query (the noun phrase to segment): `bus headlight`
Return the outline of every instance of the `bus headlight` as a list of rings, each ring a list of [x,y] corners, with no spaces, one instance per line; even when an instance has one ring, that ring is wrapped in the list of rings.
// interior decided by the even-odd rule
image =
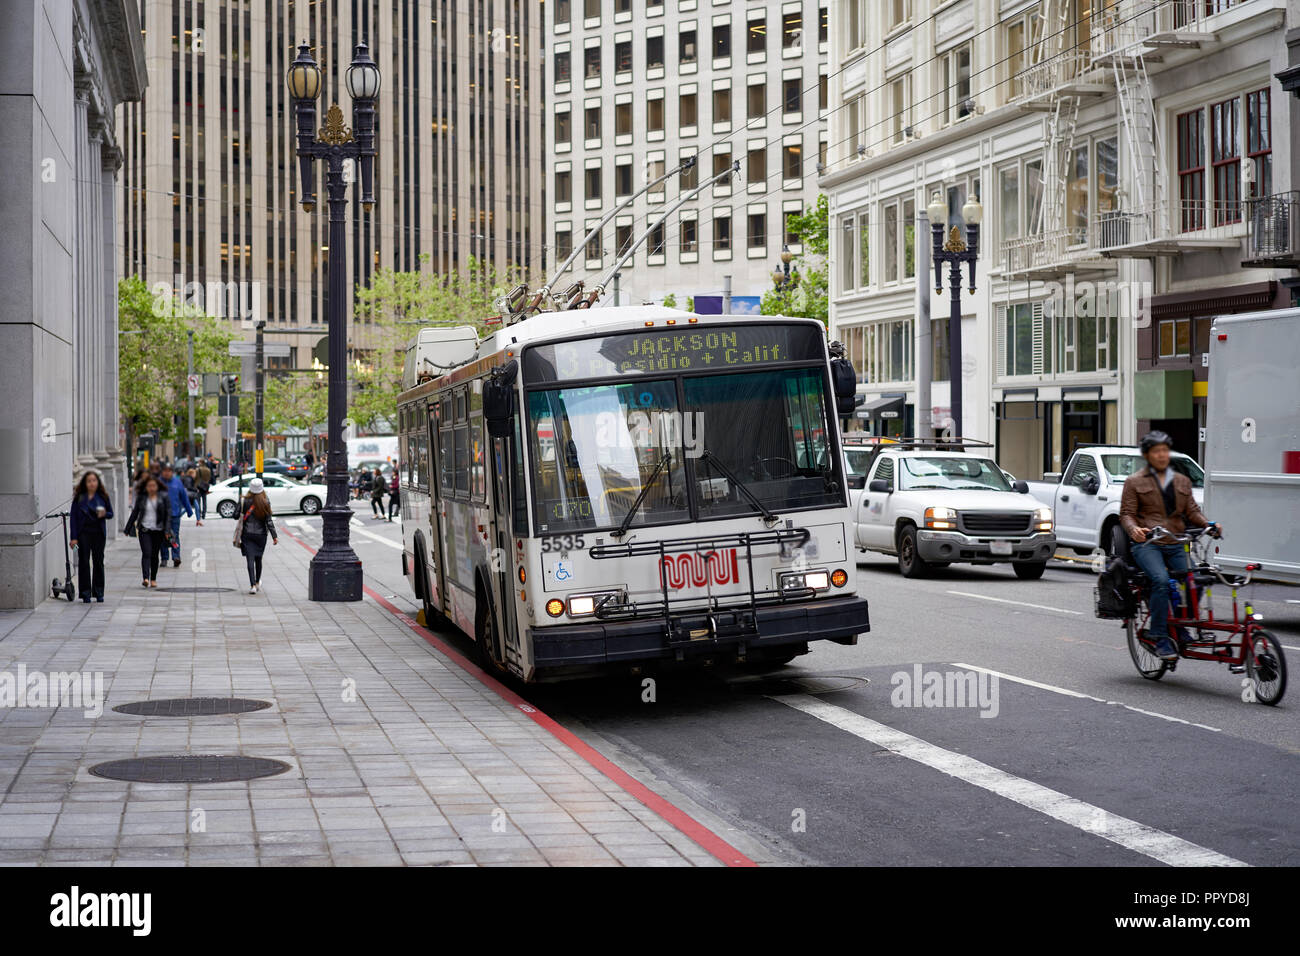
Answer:
[[[830,585],[830,575],[825,569],[805,572],[793,572],[785,573],[780,576],[780,587],[782,591],[793,590],[811,590],[816,591],[827,590]]]
[[[954,509],[943,507],[933,507],[925,509],[925,528],[936,530],[956,530],[957,513]]]
[[[608,592],[593,594],[572,596],[568,598],[568,613],[570,617],[590,616],[595,614],[598,607],[621,603],[621,592]]]
[[[1049,532],[1053,530],[1053,511],[1049,508],[1044,507],[1036,510],[1034,515],[1035,529],[1040,532]]]

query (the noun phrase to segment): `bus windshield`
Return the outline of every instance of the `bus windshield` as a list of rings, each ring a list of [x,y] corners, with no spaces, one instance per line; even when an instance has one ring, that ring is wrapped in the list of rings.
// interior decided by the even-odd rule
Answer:
[[[538,531],[543,534],[618,527],[635,507],[629,526],[689,522],[693,511],[702,519],[730,517],[756,512],[751,495],[772,511],[843,505],[842,465],[830,451],[833,424],[827,413],[823,368],[790,368],[684,378],[681,383],[682,407],[675,379],[644,380],[529,391],[526,405]]]

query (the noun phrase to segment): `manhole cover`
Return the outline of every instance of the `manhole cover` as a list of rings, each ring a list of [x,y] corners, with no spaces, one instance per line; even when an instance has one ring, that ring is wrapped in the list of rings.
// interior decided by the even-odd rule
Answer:
[[[735,690],[750,694],[766,696],[777,696],[799,694],[825,694],[849,690],[869,683],[869,679],[862,677],[831,675],[802,675],[796,676],[755,675],[739,677],[727,682]]]
[[[271,707],[271,702],[251,699],[214,697],[138,701],[120,705],[113,708],[115,712],[132,715],[145,716],[180,717],[213,716],[248,713]]]
[[[280,774],[292,768],[288,764],[272,759],[232,755],[181,755],[175,756],[132,758],[101,763],[90,768],[90,773],[98,777],[129,782],[152,783],[182,783],[189,784],[243,781]]]
[[[192,593],[202,593],[233,592],[235,588],[215,586],[195,586],[191,587],[179,586],[169,586],[165,587],[159,587],[154,590],[162,591]]]

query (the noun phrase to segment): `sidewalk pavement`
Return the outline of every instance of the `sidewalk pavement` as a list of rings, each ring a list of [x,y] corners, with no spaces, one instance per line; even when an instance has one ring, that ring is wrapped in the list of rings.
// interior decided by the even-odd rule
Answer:
[[[182,567],[160,570],[157,590],[140,588],[138,543],[124,536],[109,546],[106,558],[107,592],[103,605],[48,600],[33,611],[0,612],[0,864],[173,865],[307,864],[718,865],[719,860],[636,798],[509,698],[434,647],[371,596],[359,603],[329,604],[306,601],[309,551],[287,535],[265,553],[262,593],[250,596],[242,555],[230,545],[234,523],[211,516],[201,528],[182,523]],[[239,754],[281,760],[292,768],[283,774],[244,782],[196,785],[117,782],[90,775],[89,767],[117,758],[184,754]],[[80,706],[15,706],[14,687],[22,668],[31,692],[33,676],[78,671],[103,676],[102,714],[91,716]],[[237,716],[139,717],[112,711],[124,702],[224,695],[270,701],[270,708]]]

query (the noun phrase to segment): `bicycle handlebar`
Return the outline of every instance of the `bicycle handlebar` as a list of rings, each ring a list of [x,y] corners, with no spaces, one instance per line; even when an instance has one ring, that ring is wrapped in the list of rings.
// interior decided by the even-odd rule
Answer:
[[[1177,534],[1161,526],[1156,526],[1148,530],[1149,534],[1148,540],[1153,540],[1163,537],[1169,538],[1179,543],[1193,542],[1217,527],[1217,523],[1204,527],[1187,528],[1183,534]],[[1244,576],[1237,578],[1227,578],[1218,566],[1206,563],[1205,568],[1215,575],[1221,583],[1229,587],[1244,587],[1250,584],[1253,574],[1253,568],[1248,568]]]

